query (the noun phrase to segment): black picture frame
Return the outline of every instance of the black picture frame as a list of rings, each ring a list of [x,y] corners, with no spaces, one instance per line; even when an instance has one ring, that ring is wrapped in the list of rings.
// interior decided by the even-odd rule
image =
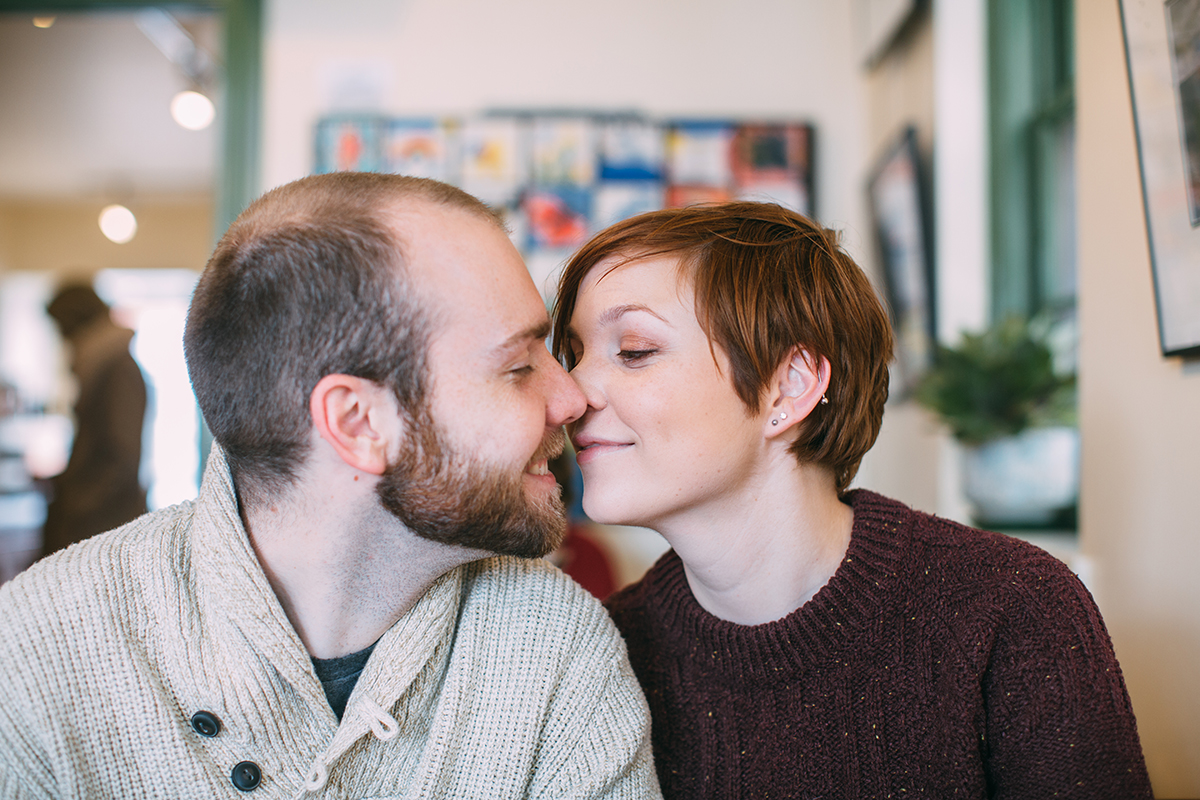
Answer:
[[[1134,118],[1144,208],[1161,351],[1164,356],[1200,357],[1200,60],[1195,58],[1195,48],[1200,47],[1200,0],[1120,0],[1121,17]]]
[[[868,182],[868,194],[879,258],[896,341],[897,383],[902,395],[910,395],[934,360],[936,345],[935,271],[932,250],[931,218],[915,127],[905,128],[887,149],[874,168]]]

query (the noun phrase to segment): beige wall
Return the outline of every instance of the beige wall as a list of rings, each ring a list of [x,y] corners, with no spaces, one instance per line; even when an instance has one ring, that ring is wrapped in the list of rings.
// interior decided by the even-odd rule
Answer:
[[[11,268],[9,264],[10,258],[10,254],[14,246],[13,241],[13,232],[14,222],[10,214],[6,213],[6,207],[0,203],[0,274]]]
[[[1200,365],[1160,356],[1132,117],[1117,2],[1077,2],[1078,239],[1081,325],[1080,403],[1083,456],[1081,502],[1081,547],[1097,566],[1093,589],[1108,625],[1127,680],[1156,794],[1163,798],[1200,797],[1200,549]]]
[[[503,4],[478,0],[345,0],[338,4],[268,0],[265,32],[262,185],[266,189],[307,174],[313,167],[313,132],[316,121],[345,102],[340,81],[354,75],[357,86],[371,87],[376,107],[385,113],[465,115],[493,108],[635,110],[654,116],[797,118],[816,126],[817,211],[825,222],[846,232],[848,246],[856,257],[870,246],[862,192],[864,99],[850,3],[839,0],[654,0],[608,0],[602,3],[566,3],[553,0],[509,0]]]
[[[213,247],[212,204],[208,195],[143,200],[130,204],[138,219],[138,232],[134,239],[125,244],[114,244],[101,235],[97,221],[102,202],[72,201],[0,202],[0,271],[49,271],[57,277],[86,277],[104,268],[171,268],[202,269]]]

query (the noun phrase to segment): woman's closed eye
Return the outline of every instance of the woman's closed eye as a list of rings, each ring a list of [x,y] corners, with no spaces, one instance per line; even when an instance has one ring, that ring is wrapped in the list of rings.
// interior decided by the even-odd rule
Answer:
[[[657,353],[658,349],[625,349],[618,351],[617,357],[627,364],[634,364],[643,360]]]

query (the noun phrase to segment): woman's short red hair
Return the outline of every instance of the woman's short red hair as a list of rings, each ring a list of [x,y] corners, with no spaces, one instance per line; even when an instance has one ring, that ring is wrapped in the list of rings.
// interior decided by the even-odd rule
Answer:
[[[802,463],[824,464],[832,470],[839,493],[845,491],[879,432],[888,388],[893,339],[887,312],[863,271],[840,247],[837,233],[778,205],[749,201],[658,210],[633,217],[599,232],[571,258],[559,282],[552,350],[569,370],[575,365],[565,335],[585,276],[600,262],[616,257],[621,264],[650,257],[675,254],[694,288],[697,317],[711,341],[729,357],[732,385],[750,412],[758,412],[771,378],[797,345],[812,357],[828,359],[831,369],[827,404],[818,405],[805,421],[791,451]]]

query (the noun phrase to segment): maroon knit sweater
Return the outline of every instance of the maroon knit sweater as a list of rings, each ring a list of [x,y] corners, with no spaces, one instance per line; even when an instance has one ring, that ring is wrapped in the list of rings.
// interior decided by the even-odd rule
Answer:
[[[1090,594],[1065,566],[1037,548],[1003,535],[983,532],[914,511],[897,502],[860,489],[848,495],[855,517],[849,551],[834,576],[809,602],[785,618],[758,626],[742,626],[708,615],[691,595],[679,556],[669,551],[639,583],[610,597],[606,604],[627,641],[632,663],[646,693],[653,719],[652,736],[659,777],[665,798],[1027,798],[1150,798],[1151,794],[1128,694],[1105,627]]]

